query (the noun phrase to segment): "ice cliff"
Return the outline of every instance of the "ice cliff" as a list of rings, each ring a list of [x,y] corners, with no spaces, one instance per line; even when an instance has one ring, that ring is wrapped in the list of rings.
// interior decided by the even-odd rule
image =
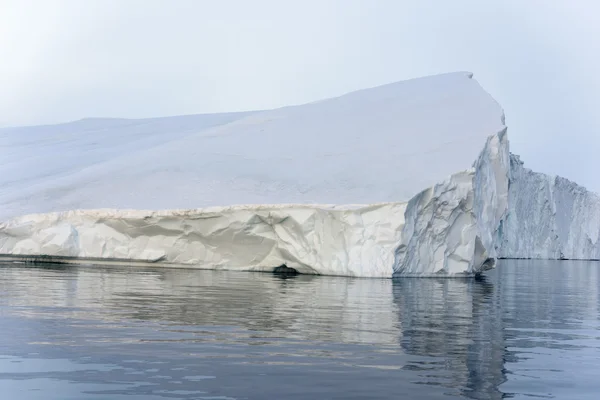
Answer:
[[[415,276],[472,274],[494,267],[496,255],[496,248],[500,238],[498,229],[507,211],[509,176],[508,172],[509,158],[508,143],[505,130],[497,134],[489,137],[479,157],[470,170],[454,174],[447,180],[423,191],[408,202],[405,214],[406,222],[401,234],[401,243],[397,249],[394,270],[396,274]]]
[[[337,209],[333,206],[304,205],[212,207],[207,209],[157,212],[107,210],[87,211],[74,211],[19,217],[0,227],[0,247],[16,255],[43,254],[81,258],[97,258],[158,262],[168,266],[194,265],[200,268],[240,270],[270,271],[283,264],[302,273],[374,277],[391,277],[395,249],[400,238],[405,206],[402,202],[385,204]]]
[[[468,73],[455,73],[396,83],[313,103],[268,111],[145,120],[88,120],[48,127],[0,129],[0,147],[10,149],[0,164],[0,228],[0,254],[12,256],[47,256],[158,263],[162,265],[269,271],[283,264],[306,273],[369,277],[471,275],[493,266],[500,240],[499,228],[508,211],[509,151],[503,111]]]
[[[596,260],[600,259],[600,196],[565,178],[534,172],[526,168],[518,156],[511,154],[510,161],[509,212],[502,224],[502,238],[500,245],[499,256],[504,258],[565,259]]]

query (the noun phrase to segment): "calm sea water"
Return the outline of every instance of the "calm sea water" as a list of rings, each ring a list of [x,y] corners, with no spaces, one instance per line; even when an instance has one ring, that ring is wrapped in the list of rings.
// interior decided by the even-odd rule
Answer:
[[[5,399],[341,399],[483,399],[519,398],[597,399],[600,392],[600,263],[576,262],[505,261],[481,279],[413,279],[383,280],[301,276],[285,279],[268,274],[158,269],[18,266],[0,265],[0,398]]]

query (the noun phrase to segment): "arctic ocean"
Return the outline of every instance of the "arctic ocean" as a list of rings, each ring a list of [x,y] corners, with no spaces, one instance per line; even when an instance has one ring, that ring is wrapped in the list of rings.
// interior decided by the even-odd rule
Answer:
[[[476,279],[370,279],[301,275],[286,278],[270,274],[185,269],[61,266],[31,266],[0,265],[0,392],[3,398],[29,400],[119,400],[216,399],[239,400],[286,399],[478,399],[563,399],[596,400],[600,389],[600,317],[600,262],[501,260],[497,268]]]

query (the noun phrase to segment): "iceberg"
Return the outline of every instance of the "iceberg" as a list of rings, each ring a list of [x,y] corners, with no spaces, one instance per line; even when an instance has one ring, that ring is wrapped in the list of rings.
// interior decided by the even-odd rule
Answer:
[[[498,255],[503,258],[542,259],[600,260],[600,196],[565,178],[538,173],[526,168],[518,155],[510,155],[509,211],[501,226],[502,234]]]
[[[0,254],[20,260],[49,258],[66,262],[86,260],[96,263],[145,263],[162,266],[261,271],[272,271],[283,265],[303,273],[365,277],[474,275],[490,268],[506,247],[502,235],[506,230],[511,172],[504,114],[497,102],[466,72],[422,78],[354,92],[336,98],[266,111],[135,120],[90,119],[52,126],[0,129],[0,144],[11,150],[0,166],[0,209]]]

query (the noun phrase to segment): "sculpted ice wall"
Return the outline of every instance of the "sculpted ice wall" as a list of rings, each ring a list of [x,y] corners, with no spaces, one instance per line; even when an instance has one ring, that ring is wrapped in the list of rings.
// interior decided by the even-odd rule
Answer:
[[[511,155],[510,166],[509,212],[502,226],[502,238],[499,255],[504,258],[567,259],[580,259],[585,260],[600,259],[600,196],[564,178],[534,172],[524,167],[522,162],[518,156]]]
[[[360,207],[306,206],[301,205],[216,207],[196,210],[154,212],[107,210],[73,211],[20,217],[0,225],[0,253],[19,255],[46,255],[81,258],[131,260],[152,262],[165,266],[185,265],[208,269],[270,271],[284,264],[302,273],[370,277],[391,277],[394,249],[400,239],[405,205],[401,202]]]
[[[509,149],[505,129],[499,133],[488,138],[484,148],[474,165],[470,170],[454,174],[447,180],[423,191],[408,202],[406,213],[406,221],[402,234],[401,243],[396,250],[394,268],[395,274],[408,276],[474,274],[493,267],[496,255],[495,247],[498,240],[498,228],[507,211]]]

